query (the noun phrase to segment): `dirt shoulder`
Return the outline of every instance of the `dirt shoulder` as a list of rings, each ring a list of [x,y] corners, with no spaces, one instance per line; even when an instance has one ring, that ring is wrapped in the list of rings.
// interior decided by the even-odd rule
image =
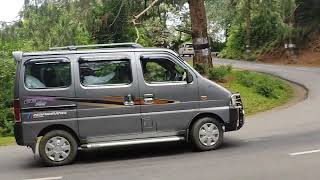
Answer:
[[[299,50],[299,51],[296,62],[293,62],[290,60],[284,54],[286,53],[282,53],[282,55],[276,56],[266,54],[258,58],[257,62],[272,64],[280,64],[293,66],[297,66],[316,67],[320,67],[320,52],[316,52],[309,49],[301,49],[303,50]]]
[[[320,67],[320,32],[316,32],[311,35],[305,41],[305,43],[299,44],[298,43],[298,47],[295,51],[296,55],[296,61],[291,61],[293,60],[288,57],[288,54],[285,48],[283,47],[276,48],[270,51],[265,53],[257,58],[257,62],[267,63],[272,64],[280,64],[296,66],[316,67]]]

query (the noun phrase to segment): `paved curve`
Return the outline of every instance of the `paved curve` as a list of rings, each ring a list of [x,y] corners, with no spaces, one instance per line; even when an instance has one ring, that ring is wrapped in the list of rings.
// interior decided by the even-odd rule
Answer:
[[[62,177],[67,180],[120,179],[129,180],[172,179],[237,179],[264,179],[295,180],[320,179],[320,152],[316,151],[313,153],[294,156],[290,156],[289,153],[320,149],[320,69],[315,68],[291,67],[276,65],[268,65],[226,60],[217,60],[218,63],[231,63],[236,67],[256,70],[274,74],[301,84],[309,89],[309,95],[307,99],[286,109],[275,110],[248,117],[245,126],[240,131],[225,134],[225,145],[220,150],[199,153],[193,152],[187,145],[179,144],[148,145],[86,152],[82,152],[75,164],[69,166],[48,168],[40,165],[38,161],[34,161],[31,151],[26,151],[25,147],[12,146],[0,148],[0,180],[8,180],[53,177]]]

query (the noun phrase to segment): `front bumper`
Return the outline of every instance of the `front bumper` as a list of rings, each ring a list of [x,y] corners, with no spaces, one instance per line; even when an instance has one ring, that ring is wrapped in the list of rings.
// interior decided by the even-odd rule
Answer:
[[[230,117],[229,122],[225,124],[225,131],[234,131],[238,130],[243,127],[244,123],[244,110],[240,95],[241,94],[234,94],[231,96],[235,96],[237,97],[233,99],[233,101],[231,101],[229,113]],[[232,99],[232,97],[230,98]]]
[[[234,131],[238,130],[243,127],[244,123],[244,112],[243,108],[237,107],[238,108],[231,107],[230,110],[230,118],[229,123],[225,123],[225,131]]]

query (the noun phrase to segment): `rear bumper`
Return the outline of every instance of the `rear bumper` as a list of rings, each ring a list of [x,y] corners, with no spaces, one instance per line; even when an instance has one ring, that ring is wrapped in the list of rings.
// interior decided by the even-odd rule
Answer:
[[[25,131],[23,127],[23,124],[21,123],[15,123],[14,126],[14,133],[16,141],[17,144],[21,146],[25,146],[30,147],[32,148],[33,152],[35,152],[35,148],[37,140],[37,138],[31,138],[27,139],[29,138],[23,138],[26,137],[24,133],[26,133],[23,131]]]
[[[17,144],[23,146],[24,144],[23,135],[23,131],[22,124],[20,123],[15,123],[14,126],[14,133],[16,141]]]
[[[31,129],[27,127],[22,123],[15,123],[14,126],[14,134],[16,141],[17,144],[21,146],[24,146],[33,147],[35,143],[37,137],[35,136],[33,136],[32,129]]]

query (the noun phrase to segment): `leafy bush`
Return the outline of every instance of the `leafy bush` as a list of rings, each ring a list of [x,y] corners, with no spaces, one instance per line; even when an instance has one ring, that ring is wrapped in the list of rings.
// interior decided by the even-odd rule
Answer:
[[[254,86],[255,82],[255,74],[248,71],[244,71],[244,73],[240,73],[237,77],[237,79],[239,82],[241,84],[247,87],[251,87]]]
[[[231,64],[229,64],[225,66],[229,74],[233,69],[233,68]]]
[[[283,86],[283,82],[277,79],[275,79],[267,75],[262,76],[254,72],[244,71],[242,72],[237,73],[237,81],[242,85],[246,87],[255,89],[256,92],[261,95],[270,98],[278,98],[278,94],[286,88]]]
[[[274,93],[274,90],[272,86],[269,85],[271,84],[265,83],[260,83],[262,84],[258,84],[256,88],[257,93],[266,97],[276,97]]]
[[[256,89],[257,93],[258,93],[266,97],[274,98],[278,99],[280,91],[283,91],[285,88],[280,80],[269,77],[266,77],[261,79],[257,82]]]
[[[11,108],[8,108],[0,110],[1,117],[0,122],[0,136],[8,136],[13,135],[13,110]]]
[[[15,67],[14,61],[11,59],[1,59],[0,57],[0,85],[1,89],[0,94],[0,136],[3,135],[12,135],[13,133],[13,115],[12,110],[13,88],[14,77]]]
[[[226,76],[232,71],[232,66],[230,65],[226,65],[228,66],[221,65],[223,66],[214,67],[210,69],[209,68],[208,75],[209,79],[213,80],[214,81],[222,82],[224,81]]]
[[[197,70],[200,74],[205,75],[209,72],[208,71],[205,65],[203,64],[195,64],[194,66],[195,70]]]
[[[245,50],[245,32],[243,27],[241,26],[233,26],[230,31],[226,45],[226,46],[218,56],[218,57],[232,59],[241,59],[243,58],[243,54]]]
[[[223,84],[227,88],[234,92],[240,92],[243,100],[244,105],[246,109],[246,114],[252,114],[258,112],[264,111],[283,104],[287,102],[293,95],[293,89],[286,83],[280,80],[269,75],[259,73],[255,72],[243,71],[233,71],[228,77],[228,82]]]

